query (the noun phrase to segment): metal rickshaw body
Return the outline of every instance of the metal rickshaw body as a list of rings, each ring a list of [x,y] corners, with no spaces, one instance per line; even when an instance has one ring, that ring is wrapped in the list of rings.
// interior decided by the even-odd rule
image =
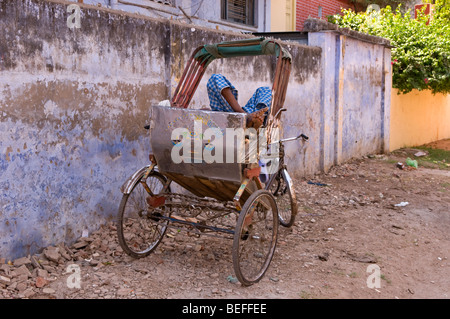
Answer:
[[[238,162],[236,157],[239,149],[244,147],[244,140],[234,140],[234,144],[226,143],[227,135],[226,128],[233,129],[245,128],[246,120],[245,114],[237,113],[222,112],[155,106],[152,111],[151,138],[151,146],[160,172],[170,177],[179,184],[198,196],[204,196],[227,200],[231,200],[242,182],[244,164]],[[220,132],[216,138],[220,138],[223,143],[221,143],[223,156],[220,162],[206,163],[203,157],[203,153],[208,147],[208,141],[199,136],[208,128],[216,129]],[[181,153],[181,146],[172,139],[172,132],[176,129],[183,129],[187,129],[191,136],[189,148],[192,152],[187,155],[186,160],[176,164],[172,159],[174,153]],[[210,190],[211,185],[216,180],[222,182],[219,184],[229,184],[234,192],[231,198]],[[196,123],[201,126],[200,134],[195,134],[196,128],[194,127]],[[226,154],[233,154],[233,161],[226,161]],[[209,180],[208,186],[202,187],[201,179]],[[237,187],[231,187],[237,183]],[[194,181],[198,178],[198,182]]]
[[[280,110],[284,103],[291,65],[291,55],[276,41],[263,38],[254,38],[245,40],[225,42],[217,44],[201,46],[194,51],[187,65],[171,100],[171,107],[153,107],[151,131],[151,142],[152,150],[161,173],[168,176],[194,194],[224,200],[232,200],[245,179],[244,169],[248,166],[238,161],[206,164],[207,163],[173,163],[169,152],[175,145],[170,139],[170,135],[174,128],[189,128],[190,132],[194,132],[194,124],[195,120],[201,119],[203,123],[217,127],[225,132],[222,140],[226,141],[226,133],[224,128],[234,129],[239,128],[246,129],[245,115],[240,113],[220,112],[188,109],[189,104],[203,76],[208,65],[216,59],[246,56],[271,55],[278,57],[272,90],[272,103],[266,124],[267,134],[280,125]],[[231,152],[237,155],[239,150],[244,147],[243,141],[237,141],[231,145],[224,142],[224,154]],[[244,193],[245,199],[252,188],[245,188]],[[268,135],[267,140],[270,144],[270,136]],[[249,184],[253,184],[252,179]]]

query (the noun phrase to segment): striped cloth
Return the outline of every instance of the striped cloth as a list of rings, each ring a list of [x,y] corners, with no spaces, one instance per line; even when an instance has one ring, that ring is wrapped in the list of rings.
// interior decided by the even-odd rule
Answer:
[[[210,106],[213,111],[230,112],[235,112],[224,98],[221,93],[223,89],[228,87],[231,89],[232,93],[236,100],[238,100],[238,92],[236,88],[230,83],[226,77],[220,74],[213,74],[210,78],[207,83],[207,87],[208,95],[210,102]],[[272,94],[270,87],[259,87],[250,99],[243,108],[244,111],[248,113],[252,113],[261,109],[271,106]]]

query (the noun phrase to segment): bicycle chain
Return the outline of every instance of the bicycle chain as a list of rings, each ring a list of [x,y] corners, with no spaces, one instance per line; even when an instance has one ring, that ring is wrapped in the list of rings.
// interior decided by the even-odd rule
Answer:
[[[218,212],[224,212],[227,214],[222,214],[216,218],[223,216],[233,213],[238,213],[237,209],[233,202],[223,202],[212,199],[200,198],[196,196],[176,193],[164,193],[157,195],[166,197],[166,201],[164,205],[170,207],[183,208],[189,211],[190,215],[181,215],[184,217],[195,217],[199,216],[202,212],[209,212],[213,211]],[[178,202],[173,200],[181,200]]]

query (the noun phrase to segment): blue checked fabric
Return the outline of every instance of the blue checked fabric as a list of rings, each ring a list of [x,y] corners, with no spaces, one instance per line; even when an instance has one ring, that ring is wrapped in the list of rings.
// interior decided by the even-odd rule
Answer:
[[[229,87],[231,90],[234,96],[238,101],[238,92],[236,88],[230,83],[226,77],[220,74],[213,74],[210,78],[207,83],[207,89],[208,95],[210,102],[210,106],[213,111],[230,112],[235,112],[224,98],[221,93],[222,89]],[[244,111],[248,113],[252,113],[261,109],[271,106],[272,94],[270,87],[259,87],[250,99],[243,108]]]

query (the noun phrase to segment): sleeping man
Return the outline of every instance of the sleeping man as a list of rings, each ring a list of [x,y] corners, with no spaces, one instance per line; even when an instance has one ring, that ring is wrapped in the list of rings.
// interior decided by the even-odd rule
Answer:
[[[270,87],[259,87],[244,107],[241,107],[238,102],[238,91],[222,74],[213,74],[208,81],[207,86],[208,95],[210,102],[210,106],[213,111],[247,113],[247,126],[257,129],[262,125],[270,107],[272,99],[272,93]]]

